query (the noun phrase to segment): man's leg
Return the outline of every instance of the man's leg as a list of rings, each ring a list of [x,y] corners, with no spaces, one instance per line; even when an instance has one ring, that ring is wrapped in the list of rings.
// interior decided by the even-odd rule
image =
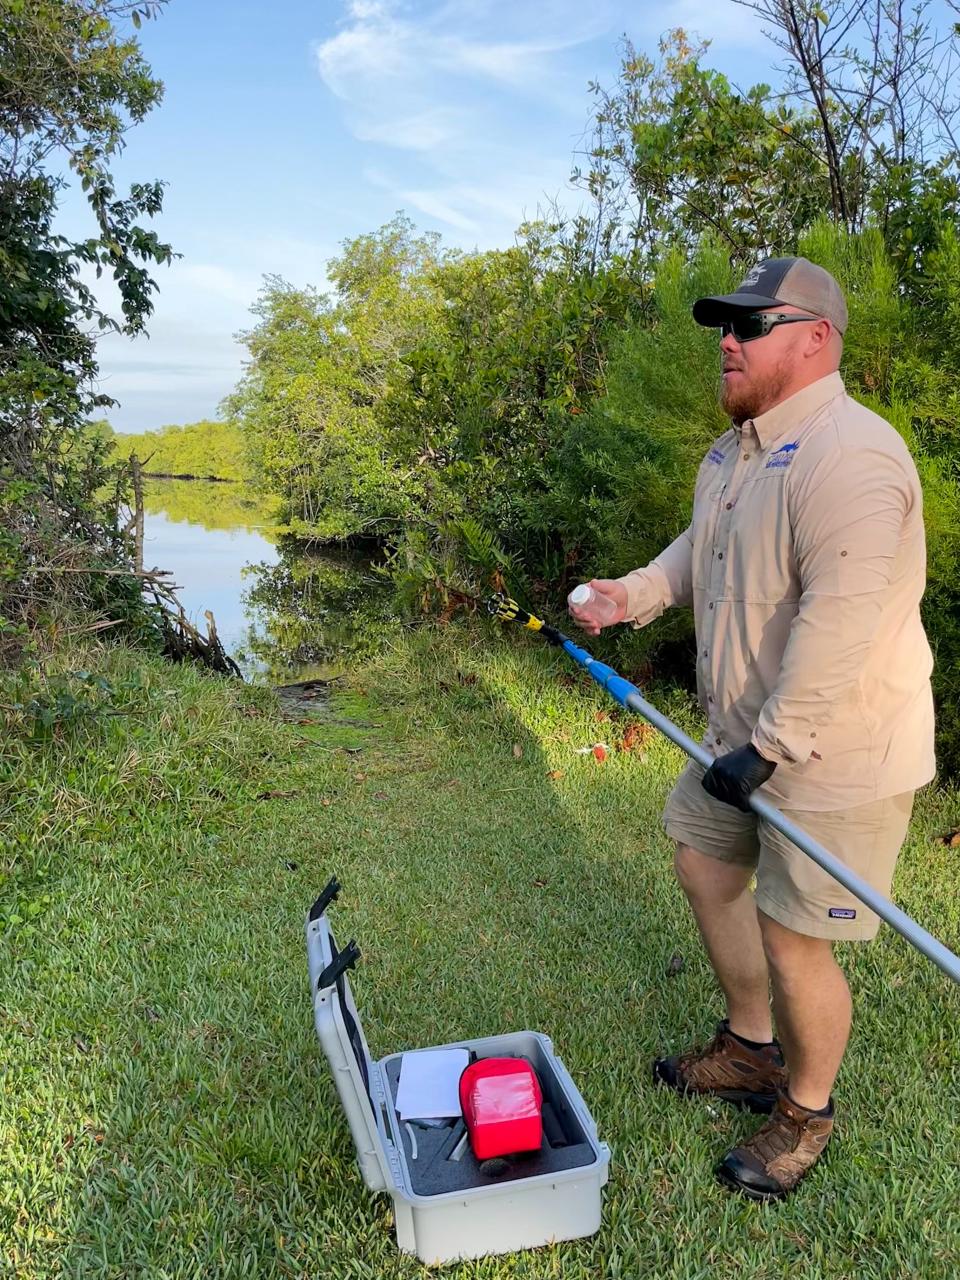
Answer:
[[[846,980],[832,953],[835,940],[870,940],[880,927],[878,918],[782,834],[762,824],[757,892],[758,916],[771,977],[775,1018],[790,1076],[789,1093],[795,1103],[814,1111],[826,1107],[848,1042],[851,1022],[851,999]],[[818,813],[792,812],[788,815],[878,891],[888,897],[898,854],[905,838],[913,806],[913,795],[908,793],[845,811]]]
[[[879,919],[777,831],[762,826],[757,892],[759,921],[773,989],[774,1011],[789,1074],[788,1088],[780,1096],[770,1118],[752,1137],[726,1153],[715,1171],[722,1181],[756,1199],[778,1199],[789,1193],[816,1164],[830,1140],[834,1122],[831,1091],[847,1045],[851,1020],[851,997],[845,979],[832,954],[832,944],[838,940],[868,940],[876,934]],[[791,814],[801,826],[880,892],[888,896],[895,863],[909,824],[913,797],[908,793],[842,812]]]
[[[763,945],[770,974],[776,1023],[790,1077],[789,1093],[794,1102],[809,1110],[826,1108],[849,1039],[852,1003],[847,982],[833,955],[832,943],[827,939],[808,937],[790,930],[761,911],[758,915]]]
[[[703,854],[688,845],[678,844],[675,859],[676,874],[694,914],[712,966],[724,993],[730,1029],[741,1038],[763,1044],[772,1040],[772,1033],[767,965],[757,912],[750,886],[754,868],[739,863],[723,861]]]
[[[726,1153],[715,1172],[725,1184],[758,1200],[780,1199],[796,1186],[818,1161],[830,1139],[834,1124],[831,1090],[847,1044],[851,1017],[851,1001],[845,978],[834,960],[831,941],[797,933],[760,911],[759,921],[772,984],[774,1013],[789,1076],[786,1090],[781,1093],[769,1119],[752,1137]]]
[[[710,1043],[654,1060],[653,1080],[686,1095],[711,1095],[755,1111],[770,1112],[786,1082],[782,1052],[772,1038],[768,974],[750,883],[760,852],[756,817],[719,802],[702,788],[703,768],[691,762],[680,776],[664,808],[664,828],[675,843],[675,872],[693,911],[710,960],[725,996],[728,1017],[721,1021]]]
[[[755,1111],[770,1112],[786,1082],[783,1055],[772,1037],[767,969],[754,900],[749,888],[752,865],[705,855],[690,846],[678,841],[675,863],[678,878],[692,907],[712,965],[725,995],[728,1017],[719,1024],[714,1039],[705,1046],[655,1060],[653,1067],[654,1080],[684,1094],[710,1094]]]

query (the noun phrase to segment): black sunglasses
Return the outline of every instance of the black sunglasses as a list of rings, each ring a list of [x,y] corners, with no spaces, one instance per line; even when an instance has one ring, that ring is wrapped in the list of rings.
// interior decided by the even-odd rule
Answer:
[[[742,344],[765,336],[774,328],[782,324],[818,321],[822,317],[812,316],[803,316],[765,311],[757,311],[737,315],[719,324],[722,338],[732,334],[738,343]]]

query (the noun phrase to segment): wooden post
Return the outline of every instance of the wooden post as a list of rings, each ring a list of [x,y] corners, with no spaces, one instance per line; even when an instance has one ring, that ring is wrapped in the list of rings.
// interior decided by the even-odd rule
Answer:
[[[134,552],[135,560],[135,568],[138,573],[143,573],[144,508],[141,465],[140,461],[135,453],[131,453],[130,460],[131,475],[135,506],[134,512],[135,542]]]

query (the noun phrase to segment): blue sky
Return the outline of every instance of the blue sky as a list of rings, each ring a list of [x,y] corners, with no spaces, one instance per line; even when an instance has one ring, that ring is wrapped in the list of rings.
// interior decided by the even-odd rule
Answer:
[[[469,249],[508,245],[518,224],[547,200],[577,201],[567,185],[573,155],[590,120],[589,80],[614,83],[623,33],[652,54],[660,34],[676,25],[713,40],[709,61],[743,83],[771,78],[771,46],[763,39],[754,16],[729,0],[695,0],[633,4],[615,0],[286,0],[173,0],[159,19],[142,28],[142,46],[165,87],[165,101],[131,135],[116,172],[121,182],[161,178],[168,183],[164,213],[154,226],[184,256],[156,274],[160,288],[148,339],[105,338],[100,345],[102,388],[122,403],[108,415],[118,430],[140,430],[212,416],[239,376],[243,352],[233,336],[251,322],[249,310],[265,273],[325,287],[325,263],[344,239],[377,228],[403,208],[421,228],[439,231],[447,243]],[[85,226],[82,205],[75,191],[64,202],[64,221],[72,230]]]

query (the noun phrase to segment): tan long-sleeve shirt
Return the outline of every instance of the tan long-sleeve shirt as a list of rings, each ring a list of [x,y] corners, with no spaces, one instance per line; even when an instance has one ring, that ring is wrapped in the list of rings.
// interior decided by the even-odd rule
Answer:
[[[925,543],[920,482],[908,449],[894,427],[847,396],[839,373],[817,381],[756,419],[730,429],[710,450],[699,470],[691,526],[649,565],[621,578],[628,592],[627,618],[642,627],[673,605],[693,605],[698,649],[697,688],[709,724],[704,744],[717,756],[749,741],[778,767],[764,791],[781,805],[817,811],[844,809],[918,788],[934,777],[932,657],[918,611],[925,584]]]

